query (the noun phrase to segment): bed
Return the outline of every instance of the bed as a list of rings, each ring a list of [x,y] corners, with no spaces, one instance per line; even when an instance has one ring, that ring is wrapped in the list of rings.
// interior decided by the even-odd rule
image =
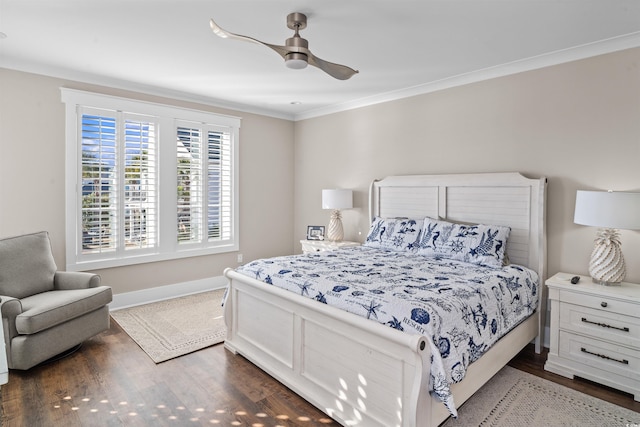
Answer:
[[[245,357],[343,425],[384,426],[437,426],[452,413],[439,399],[429,393],[432,370],[435,370],[433,341],[425,335],[405,332],[272,285],[229,268],[225,273],[230,282],[224,308],[227,327],[226,349]],[[516,173],[392,176],[372,183],[370,190],[370,216],[372,220],[383,218],[426,218],[460,225],[479,224],[508,227],[510,232],[504,252],[512,265],[523,266],[535,272],[539,280],[534,313],[521,321],[469,366],[462,381],[449,385],[455,407],[459,407],[528,343],[535,341],[536,351],[540,352],[546,310],[544,285],[546,249],[545,224],[546,178],[530,179]]]

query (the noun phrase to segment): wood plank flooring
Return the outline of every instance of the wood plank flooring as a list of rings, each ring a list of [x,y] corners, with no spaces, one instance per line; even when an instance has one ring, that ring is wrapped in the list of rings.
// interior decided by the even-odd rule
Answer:
[[[9,382],[0,389],[1,399],[0,425],[5,427],[94,426],[248,426],[252,427],[273,426],[339,426],[335,422],[240,356],[235,356],[218,345],[156,365],[116,323],[112,322],[110,330],[88,341],[75,353],[63,359],[25,371],[10,371]],[[569,380],[543,370],[546,355],[535,355],[532,347],[528,347],[509,363],[514,367],[636,411],[640,412],[640,403],[634,402],[632,396],[582,380]]]

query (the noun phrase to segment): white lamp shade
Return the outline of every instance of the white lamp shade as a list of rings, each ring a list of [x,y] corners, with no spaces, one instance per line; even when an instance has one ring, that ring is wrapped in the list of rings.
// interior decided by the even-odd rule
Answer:
[[[624,229],[629,229],[633,230],[640,229],[640,193],[627,192],[587,191],[577,190],[574,218],[574,223],[578,224],[605,228]]]
[[[353,207],[352,197],[352,190],[342,189],[322,189],[322,209],[349,209]]]

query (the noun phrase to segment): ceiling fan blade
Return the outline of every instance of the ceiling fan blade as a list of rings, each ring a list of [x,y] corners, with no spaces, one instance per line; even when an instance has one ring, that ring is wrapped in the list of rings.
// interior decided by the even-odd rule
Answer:
[[[268,43],[261,42],[261,41],[252,37],[232,33],[224,29],[220,26],[212,19],[209,20],[209,25],[211,29],[215,35],[224,39],[231,39],[240,40],[248,42],[257,43],[269,47],[277,52],[284,57],[285,51],[282,54],[278,48],[285,46],[280,46],[272,45]]]
[[[286,54],[290,50],[285,46],[281,46],[269,44],[248,36],[240,35],[232,33],[223,29],[212,19],[210,19],[210,26],[214,34],[222,38],[227,38],[256,43],[269,47],[277,53],[284,59]]]
[[[355,70],[350,67],[343,65],[329,62],[321,59],[312,54],[311,52],[307,51],[308,59],[308,63],[322,70],[333,77],[337,79],[343,80],[347,80],[355,74],[359,72],[358,70]]]

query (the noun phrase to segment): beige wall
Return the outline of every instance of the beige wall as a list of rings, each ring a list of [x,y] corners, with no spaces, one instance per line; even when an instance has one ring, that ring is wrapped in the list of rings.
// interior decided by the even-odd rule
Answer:
[[[293,249],[293,122],[262,116],[93,86],[0,68],[0,237],[45,230],[50,232],[56,262],[59,267],[65,267],[64,163],[65,159],[64,111],[59,88],[63,86],[232,115],[242,118],[240,133],[240,250],[245,260],[291,253]],[[104,283],[112,286],[115,294],[172,284],[187,282],[221,275],[225,267],[237,266],[237,253],[223,254],[99,270]]]
[[[596,229],[572,224],[576,189],[611,189],[621,191],[640,191],[640,48],[620,52],[500,78],[299,122],[295,126],[295,220],[294,241],[304,237],[307,225],[326,225],[329,213],[320,209],[321,188],[353,188],[355,209],[342,212],[346,239],[363,240],[368,230],[367,207],[367,191],[371,180],[393,174],[410,174],[517,171],[533,177],[548,176],[548,273],[562,271],[586,274]],[[622,237],[628,272],[627,280],[640,282],[640,231],[622,231]]]

